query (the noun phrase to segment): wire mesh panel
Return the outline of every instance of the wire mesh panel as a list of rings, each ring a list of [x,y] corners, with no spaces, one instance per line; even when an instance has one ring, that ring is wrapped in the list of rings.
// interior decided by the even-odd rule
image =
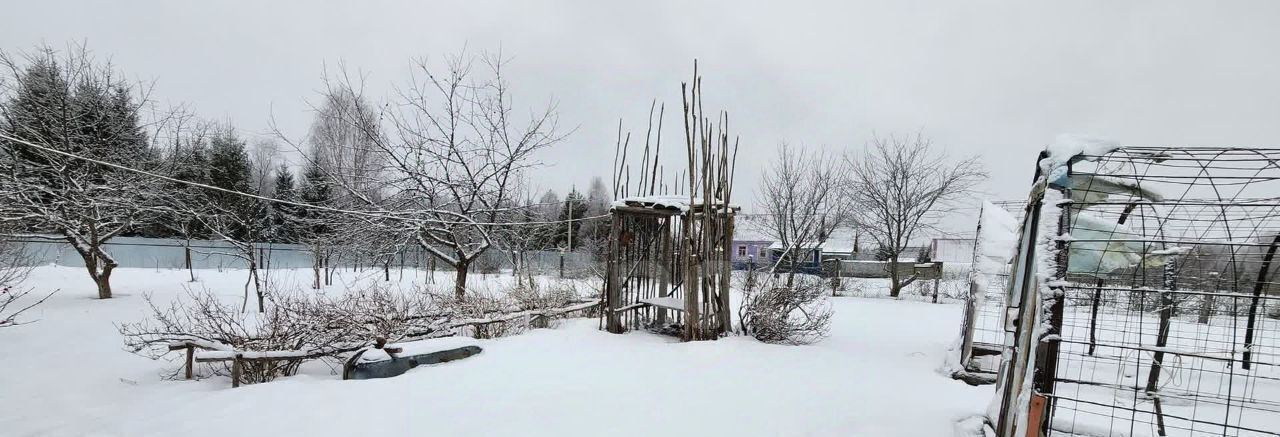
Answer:
[[[956,375],[965,379],[986,383],[992,382],[999,365],[1005,337],[1003,322],[1006,290],[1011,276],[1008,264],[990,265],[984,258],[991,249],[985,241],[975,244],[969,280],[969,291],[966,297],[966,307],[962,324],[961,362],[967,375]],[[1003,214],[1015,220],[1021,220],[1026,201],[987,202],[979,214],[979,225],[975,234],[979,240],[985,238],[994,230],[982,228],[992,214]],[[972,376],[974,375],[991,375],[986,378]],[[999,211],[987,209],[998,207]]]
[[[1042,181],[1061,194],[1040,207],[1057,222],[1057,234],[1040,235],[1049,241],[1034,274],[1039,282],[1040,303],[1037,314],[1020,313],[1019,318],[1039,317],[1029,403],[1005,402],[1027,410],[1022,416],[1040,435],[1087,436],[1280,436],[1280,288],[1276,282],[1280,229],[1280,149],[1123,147],[1095,155],[1080,155],[1066,162],[1066,177],[1049,175]]]

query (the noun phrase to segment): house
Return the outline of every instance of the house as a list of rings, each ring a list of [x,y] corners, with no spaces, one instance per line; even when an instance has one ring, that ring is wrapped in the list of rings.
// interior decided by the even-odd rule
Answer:
[[[733,270],[745,270],[763,264],[771,262],[768,248],[774,242],[765,228],[766,224],[762,218],[743,214],[738,216],[735,221],[734,238],[731,247],[730,259]]]
[[[816,274],[822,274],[822,262],[823,246],[819,244],[800,244],[788,254],[780,242],[775,242],[768,247],[769,258],[768,262],[772,264],[776,263],[781,270],[793,269],[798,272]]]
[[[768,249],[773,242],[769,240],[749,240],[735,239],[732,244],[731,263],[734,269],[738,270],[751,268],[752,265],[757,265],[769,262]]]

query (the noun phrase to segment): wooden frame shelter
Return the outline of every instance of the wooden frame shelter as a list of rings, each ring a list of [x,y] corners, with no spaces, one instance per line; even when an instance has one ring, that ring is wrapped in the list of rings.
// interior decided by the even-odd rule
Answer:
[[[616,203],[611,211],[611,230],[608,255],[604,318],[608,332],[621,333],[634,329],[645,329],[678,334],[685,340],[715,339],[731,330],[730,301],[729,297],[731,266],[730,261],[734,216],[739,207],[719,203],[703,204],[698,200],[676,195],[625,199]]]

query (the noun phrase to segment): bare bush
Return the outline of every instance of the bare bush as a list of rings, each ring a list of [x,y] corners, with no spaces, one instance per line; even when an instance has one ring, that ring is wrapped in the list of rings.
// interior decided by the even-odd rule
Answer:
[[[289,311],[296,318],[302,320],[316,320],[344,344],[365,344],[379,337],[393,342],[454,335],[447,327],[448,311],[423,292],[403,293],[384,284],[372,283],[349,289],[337,298],[317,297],[306,299],[291,298]]]
[[[259,314],[245,313],[223,303],[211,292],[206,289],[198,291],[188,289],[186,299],[175,300],[166,307],[159,306],[149,295],[145,297],[152,312],[151,318],[142,322],[122,324],[117,328],[125,338],[126,348],[134,353],[156,359],[168,354],[170,345],[187,342],[215,350],[295,350],[317,343],[315,336],[322,333],[290,317],[288,312],[280,311],[280,306]],[[276,363],[270,367],[249,362],[243,373],[243,381],[250,383],[269,381],[277,377],[292,375],[302,360],[291,360],[283,363]],[[231,375],[230,368],[224,363],[207,363],[199,374],[206,375]],[[175,370],[169,377],[176,377],[179,371]]]
[[[430,297],[431,301],[454,319],[450,326],[457,328],[459,335],[466,335],[476,338],[497,338],[522,332],[524,327],[521,323],[513,324],[498,316],[519,311],[510,300],[502,298],[488,291],[473,289],[470,294],[462,296],[449,293],[432,293]]]
[[[53,292],[39,299],[28,298],[32,289],[23,287],[23,283],[29,274],[31,267],[30,262],[26,257],[22,245],[0,238],[0,328],[9,327],[24,323],[18,319],[19,315],[45,301]]]
[[[828,292],[822,281],[815,278],[800,277],[789,286],[772,276],[751,272],[743,277],[743,301],[739,311],[739,324],[742,332],[764,342],[797,345],[814,343],[826,337],[829,333],[832,313],[828,298]]]
[[[242,383],[264,382],[294,374],[303,360],[323,360],[336,364],[349,354],[381,341],[390,343],[466,334],[478,338],[493,338],[523,332],[535,319],[543,323],[572,312],[563,308],[580,302],[576,289],[569,283],[519,289],[505,296],[479,292],[460,297],[441,290],[417,290],[406,293],[377,282],[350,288],[342,295],[334,297],[271,289],[266,312],[245,313],[221,301],[208,290],[188,291],[187,296],[162,307],[146,297],[152,311],[150,319],[118,326],[128,350],[155,360],[170,352],[170,345],[189,343],[203,349],[259,353],[288,351],[290,358],[273,362],[248,360],[243,363]],[[224,362],[202,366],[201,375],[231,375],[230,366]],[[169,377],[178,376],[176,369]]]
[[[508,296],[521,310],[546,309],[562,307],[579,300],[581,298],[575,286],[566,281],[562,281],[550,284],[542,284],[536,281],[532,281],[528,283],[518,283]]]

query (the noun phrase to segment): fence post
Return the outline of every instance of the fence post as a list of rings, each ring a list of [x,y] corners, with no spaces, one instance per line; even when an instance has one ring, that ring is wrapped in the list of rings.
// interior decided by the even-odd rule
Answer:
[[[185,379],[190,381],[193,377],[193,366],[194,362],[193,358],[194,352],[194,348],[192,344],[188,343],[186,346],[185,373]]]
[[[232,369],[232,387],[234,388],[239,387],[241,378],[243,371],[242,354],[236,353],[233,360]]]

